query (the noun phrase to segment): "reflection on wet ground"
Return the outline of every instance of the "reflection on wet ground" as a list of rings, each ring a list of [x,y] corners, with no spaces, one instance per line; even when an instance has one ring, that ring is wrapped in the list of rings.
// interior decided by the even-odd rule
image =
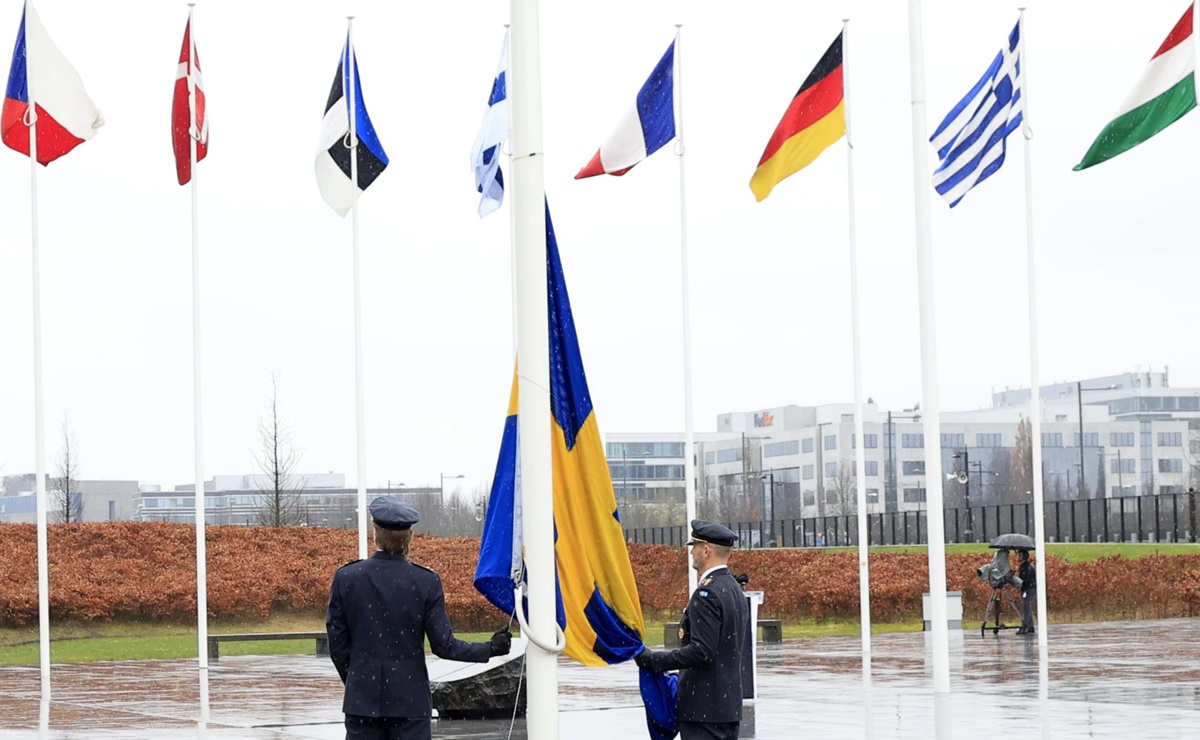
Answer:
[[[798,737],[887,739],[1016,737],[1091,738],[1200,738],[1200,642],[1195,619],[1057,626],[1051,631],[1045,702],[1040,701],[1039,658],[1035,640],[1011,634],[951,633],[952,692],[947,701],[936,702],[930,688],[931,666],[924,633],[875,636],[869,686],[864,682],[858,637],[788,640],[782,645],[759,645],[760,689],[752,722],[746,722],[742,736],[767,740]],[[311,656],[225,657],[210,670],[210,722],[199,727],[199,693],[195,661],[150,661],[54,666],[47,732],[39,732],[39,684],[37,668],[0,668],[0,738],[45,738],[89,740],[198,737],[258,740],[332,739],[342,737],[341,684],[328,660]],[[647,737],[633,665],[588,670],[564,660],[560,664],[560,737],[574,740]],[[509,737],[509,722],[435,722],[435,738],[504,740]],[[526,739],[523,720],[516,720],[511,738]]]

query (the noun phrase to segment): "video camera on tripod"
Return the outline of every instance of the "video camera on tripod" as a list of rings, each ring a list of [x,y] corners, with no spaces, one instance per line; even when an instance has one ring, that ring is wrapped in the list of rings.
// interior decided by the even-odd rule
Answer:
[[[1010,585],[1019,593],[1023,581],[1013,572],[1010,561],[1010,550],[1030,551],[1035,549],[1033,539],[1023,534],[1011,533],[1002,535],[993,540],[988,547],[998,550],[991,562],[977,569],[978,578],[989,585],[992,591],[981,627],[981,636],[987,631],[989,620],[994,620],[991,629],[994,635],[1009,627],[1003,623],[1003,612],[1010,611],[1019,618],[1020,614],[1017,610],[1012,598],[1005,592],[1005,586]]]
[[[991,563],[978,568],[977,573],[979,580],[988,583],[992,589],[1000,589],[1007,585],[1011,585],[1019,591],[1023,582],[1012,570],[1010,560],[1009,550],[1005,548],[999,548],[996,553]]]

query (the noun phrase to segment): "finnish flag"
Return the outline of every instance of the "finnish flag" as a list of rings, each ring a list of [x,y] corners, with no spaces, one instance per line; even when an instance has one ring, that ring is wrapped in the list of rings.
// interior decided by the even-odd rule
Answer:
[[[509,34],[506,30],[500,60],[481,126],[472,150],[471,159],[477,190],[481,195],[478,211],[481,218],[498,209],[503,202],[504,182],[499,163],[502,143],[509,137],[509,99],[507,93],[507,73],[509,58]]]
[[[333,210],[343,217],[351,210],[355,195],[361,195],[388,166],[388,158],[381,144],[366,110],[354,51],[348,37],[326,105],[320,133],[315,165],[317,181],[322,197]],[[351,176],[351,159],[350,112],[351,88],[353,92],[355,112],[354,117],[357,140],[357,194],[353,193],[348,182]],[[348,72],[353,69],[353,80]]]
[[[1007,136],[1022,126],[1023,116],[1020,21],[1010,35],[1007,43],[995,57],[988,69],[967,95],[949,112],[930,139],[941,162],[933,174],[933,186],[952,207],[958,204],[968,191],[998,170],[1004,162]]]

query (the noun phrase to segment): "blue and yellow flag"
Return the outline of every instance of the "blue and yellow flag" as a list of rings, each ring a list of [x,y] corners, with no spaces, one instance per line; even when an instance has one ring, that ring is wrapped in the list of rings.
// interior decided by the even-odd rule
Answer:
[[[606,665],[630,660],[642,649],[644,629],[641,605],[618,514],[612,482],[588,388],[556,240],[548,208],[546,212],[553,487],[559,623],[567,638],[565,654],[586,665]],[[515,373],[498,464],[492,488],[474,586],[495,606],[510,615],[514,609],[514,586],[522,579],[520,494],[517,435],[517,385]]]

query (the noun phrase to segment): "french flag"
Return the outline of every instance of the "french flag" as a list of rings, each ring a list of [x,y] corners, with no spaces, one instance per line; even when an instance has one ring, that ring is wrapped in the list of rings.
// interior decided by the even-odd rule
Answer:
[[[675,112],[675,45],[673,41],[638,93],[634,105],[627,110],[614,133],[604,142],[588,164],[579,171],[575,180],[605,174],[620,176],[672,140],[676,135]]]
[[[37,141],[37,161],[45,165],[61,157],[92,137],[104,122],[102,114],[86,93],[78,73],[49,38],[32,4],[26,2],[13,54],[0,121],[0,137],[5,145],[29,157],[30,151],[29,126],[36,121]],[[35,114],[30,114],[31,98],[35,106]]]

